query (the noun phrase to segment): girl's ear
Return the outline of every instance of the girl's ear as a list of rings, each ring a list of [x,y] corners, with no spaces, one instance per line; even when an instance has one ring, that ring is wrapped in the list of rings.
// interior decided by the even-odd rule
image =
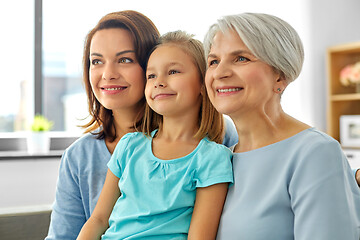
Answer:
[[[280,73],[278,79],[277,78],[275,85],[274,83],[274,88],[273,90],[275,93],[282,94],[283,90],[284,91],[288,84],[288,82],[285,77],[283,73]]]

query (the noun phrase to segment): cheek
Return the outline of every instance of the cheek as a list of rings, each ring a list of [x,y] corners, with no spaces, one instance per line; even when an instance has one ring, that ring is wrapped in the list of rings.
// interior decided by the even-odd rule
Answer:
[[[151,82],[150,84],[148,80],[145,85],[145,95],[146,101],[150,100],[151,92]]]
[[[210,74],[206,74],[205,77],[205,84],[206,90],[211,101],[212,96],[214,95],[212,87],[212,83],[211,79]]]
[[[137,91],[137,92],[141,92],[142,96],[144,94],[145,84],[145,76],[143,71],[141,67],[132,73],[130,74],[129,79],[133,79],[132,83],[130,84],[134,87],[136,87]]]

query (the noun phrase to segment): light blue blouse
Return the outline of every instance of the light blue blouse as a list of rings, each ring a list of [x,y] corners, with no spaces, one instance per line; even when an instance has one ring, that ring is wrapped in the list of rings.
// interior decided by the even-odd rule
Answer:
[[[360,232],[360,192],[346,158],[337,142],[325,134],[312,128],[301,132],[287,139],[265,147],[244,153],[234,153],[233,160],[234,184],[229,189],[218,232],[217,240],[233,240],[237,239],[256,240],[270,239],[275,240],[307,240],[311,239],[322,240],[359,240]]]

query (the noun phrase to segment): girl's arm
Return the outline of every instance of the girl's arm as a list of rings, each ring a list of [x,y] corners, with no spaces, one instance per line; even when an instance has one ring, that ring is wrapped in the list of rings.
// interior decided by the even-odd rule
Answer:
[[[220,183],[207,187],[197,188],[196,193],[196,197],[194,209],[189,230],[188,236],[188,240],[192,240],[194,239],[199,240],[204,239],[208,240],[215,239],[217,232],[220,219],[227,192],[228,187],[228,183]]]
[[[81,230],[79,235],[77,239],[80,240],[82,239],[86,240],[95,239],[99,240],[101,236],[106,230],[109,226],[108,221],[113,208],[117,200],[120,196],[120,191],[118,185],[119,178],[114,175],[110,170],[108,170],[105,182],[94,211],[90,217]]]

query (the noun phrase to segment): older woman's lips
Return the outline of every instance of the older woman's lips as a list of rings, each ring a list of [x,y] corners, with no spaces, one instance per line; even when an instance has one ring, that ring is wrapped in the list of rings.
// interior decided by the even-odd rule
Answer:
[[[220,95],[230,95],[238,92],[244,89],[240,87],[232,87],[230,88],[220,88],[216,90],[217,94]]]

